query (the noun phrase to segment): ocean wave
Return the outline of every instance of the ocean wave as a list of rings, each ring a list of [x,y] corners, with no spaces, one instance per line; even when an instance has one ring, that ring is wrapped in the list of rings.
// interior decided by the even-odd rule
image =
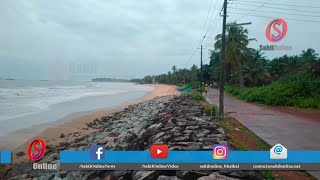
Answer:
[[[141,87],[128,84],[101,83],[85,82],[80,82],[77,84],[69,84],[57,85],[47,84],[43,86],[33,86],[29,84],[28,86],[20,86],[6,87],[2,86],[0,89],[0,120],[10,119],[24,116],[32,114],[37,113],[51,109],[53,105],[57,105],[58,104],[76,100],[82,98],[96,96],[112,95],[120,93],[127,93],[139,91],[143,91],[146,89]]]

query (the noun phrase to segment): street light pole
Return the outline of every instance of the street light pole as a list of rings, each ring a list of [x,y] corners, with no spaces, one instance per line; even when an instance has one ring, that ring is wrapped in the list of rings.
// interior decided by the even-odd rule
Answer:
[[[253,22],[247,22],[245,23],[232,24],[228,24],[227,27],[236,26],[249,25],[253,24],[251,23]]]
[[[220,87],[219,98],[219,115],[221,120],[225,119],[224,118],[224,94],[225,76],[225,45],[226,37],[225,39],[226,31],[226,26],[227,8],[227,0],[224,0],[223,11],[223,19],[222,36],[221,54],[220,71],[220,82],[219,89]]]
[[[201,75],[200,82],[201,80],[200,85],[200,89],[202,93],[203,89],[202,85],[203,79],[203,66],[202,53],[203,46],[201,44],[201,62],[200,67],[201,65],[200,69],[201,67],[201,73],[200,77]]]

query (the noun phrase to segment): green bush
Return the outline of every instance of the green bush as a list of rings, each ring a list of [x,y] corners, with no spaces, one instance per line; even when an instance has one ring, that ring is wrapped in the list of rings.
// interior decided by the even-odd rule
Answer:
[[[218,116],[219,112],[219,110],[218,106],[214,105],[209,105],[209,106],[205,108],[205,113],[212,116]]]
[[[185,85],[181,83],[178,83],[177,86],[179,87],[183,87]]]
[[[193,82],[187,85],[190,86],[194,89],[198,89],[200,86],[200,82],[198,81],[194,81],[196,82]]]
[[[193,90],[191,93],[194,100],[199,101],[204,101],[205,99],[203,95],[201,94],[202,93],[196,90]]]
[[[225,89],[228,93],[241,99],[250,102],[255,102],[268,105],[279,106],[291,106],[305,108],[311,108],[320,109],[320,96],[319,98],[320,90],[320,78],[316,77],[309,73],[304,72],[300,72],[296,74],[282,79],[267,86],[250,88],[246,88],[240,89],[239,87],[227,85]]]
[[[320,109],[320,97],[314,97],[314,98],[298,99],[295,101],[295,104],[298,106],[296,107],[307,108]]]

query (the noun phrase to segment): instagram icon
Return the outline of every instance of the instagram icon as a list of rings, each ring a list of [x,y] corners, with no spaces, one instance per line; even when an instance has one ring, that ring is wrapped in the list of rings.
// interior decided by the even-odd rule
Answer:
[[[228,147],[226,145],[220,144],[215,145],[213,146],[212,157],[215,159],[226,159],[228,156]]]

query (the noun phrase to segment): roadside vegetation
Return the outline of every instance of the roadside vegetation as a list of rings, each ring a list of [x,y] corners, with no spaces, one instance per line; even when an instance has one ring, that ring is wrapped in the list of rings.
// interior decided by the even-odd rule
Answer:
[[[198,102],[206,100],[205,99],[203,95],[202,95],[200,91],[194,90],[190,92],[192,93],[191,94],[194,100],[198,101]]]
[[[5,165],[0,165],[0,171],[2,171],[7,167]]]
[[[286,106],[303,108],[307,108],[320,109],[320,77],[316,77],[310,73],[306,72],[299,72],[299,73],[283,78],[269,85],[260,87],[242,88],[242,89],[236,86],[228,85],[225,89],[228,93],[241,99],[250,102],[255,102],[268,105],[277,106]]]
[[[320,109],[320,64],[319,55],[312,49],[303,50],[299,55],[290,56],[286,55],[272,59],[268,59],[261,50],[249,48],[249,42],[256,40],[250,37],[248,31],[241,26],[230,26],[227,28],[226,41],[226,64],[225,68],[226,74],[226,91],[230,94],[247,101],[276,106],[291,106],[296,107]],[[144,77],[140,82],[145,83],[151,83],[172,84],[182,86],[189,85],[195,89],[199,89],[201,76],[200,69],[196,64],[189,68],[179,68],[174,65],[169,73]],[[210,62],[203,65],[202,79],[205,84],[210,84],[217,86],[220,74],[220,53],[222,34],[216,36],[214,45],[210,51]]]
[[[211,116],[218,116],[219,112],[219,110],[218,106],[217,106],[213,104],[209,105],[205,108],[205,113]]]
[[[291,56],[286,55],[272,59],[268,59],[261,50],[253,49],[249,47],[249,43],[256,39],[249,37],[249,31],[241,26],[227,26],[226,39],[226,64],[225,68],[226,76],[226,92],[243,100],[258,103],[275,106],[290,106],[295,107],[320,109],[320,61],[319,56],[314,50],[310,48],[303,51],[299,54]],[[202,79],[205,84],[210,84],[216,87],[219,83],[220,75],[220,51],[222,40],[222,34],[215,36],[214,45],[210,51],[210,59],[209,63],[202,66],[203,71],[202,75],[199,67],[195,65],[188,69],[175,66],[167,73],[145,77],[139,81],[145,83],[149,83],[172,84],[182,86],[188,85],[193,87],[192,96],[196,100],[203,106],[206,114],[214,116],[218,113],[218,107],[209,105],[199,91],[200,85],[199,81]],[[239,150],[268,150],[272,147],[261,139],[235,119],[228,117],[220,123],[230,138],[231,145]],[[267,180],[282,179],[316,179],[304,171],[261,171]]]

